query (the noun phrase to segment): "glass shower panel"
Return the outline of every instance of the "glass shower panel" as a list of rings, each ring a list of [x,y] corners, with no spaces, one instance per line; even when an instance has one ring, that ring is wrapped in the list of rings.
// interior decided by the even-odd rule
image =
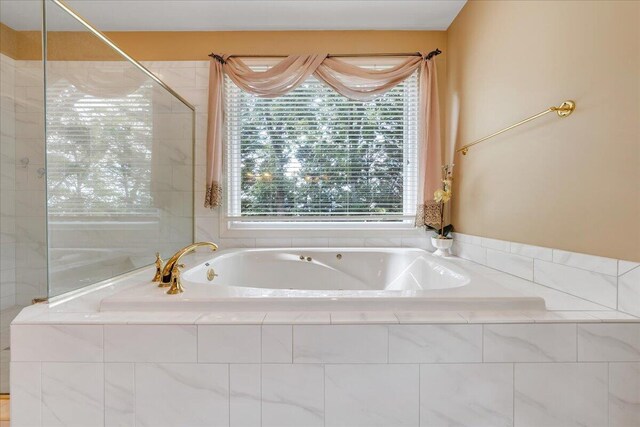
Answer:
[[[9,324],[22,308],[31,304],[33,299],[47,297],[46,240],[46,223],[44,117],[43,98],[44,88],[42,56],[42,3],[38,1],[8,2],[0,1],[0,394],[9,393]]]
[[[49,296],[56,296],[153,263],[157,250],[165,258],[193,241],[193,110],[132,62],[128,60],[53,1],[46,0],[46,119],[47,203],[49,250]]]

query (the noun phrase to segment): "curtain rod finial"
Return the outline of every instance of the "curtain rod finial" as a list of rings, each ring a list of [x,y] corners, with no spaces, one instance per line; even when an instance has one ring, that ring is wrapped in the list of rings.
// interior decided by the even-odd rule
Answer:
[[[425,56],[425,59],[428,60],[432,59],[433,57],[438,55],[442,53],[442,51],[438,48],[435,49],[435,50],[429,53]]]
[[[210,53],[208,56],[212,58],[219,62],[219,63],[224,65],[226,62],[223,57],[223,56],[213,53]]]

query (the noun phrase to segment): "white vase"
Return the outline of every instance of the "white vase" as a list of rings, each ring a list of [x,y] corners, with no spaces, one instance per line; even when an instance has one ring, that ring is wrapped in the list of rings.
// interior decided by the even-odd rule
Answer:
[[[451,256],[451,249],[453,242],[453,238],[443,238],[431,237],[432,246],[436,248],[436,250],[433,254],[433,256],[446,257]]]

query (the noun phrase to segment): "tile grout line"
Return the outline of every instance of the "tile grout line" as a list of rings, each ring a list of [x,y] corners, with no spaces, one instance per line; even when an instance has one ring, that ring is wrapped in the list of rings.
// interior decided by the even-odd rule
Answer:
[[[485,361],[484,345],[485,343],[485,328],[486,324],[482,324],[481,343],[481,360],[483,364]]]
[[[102,404],[103,408],[103,422],[106,427],[106,399],[107,392],[106,394],[107,383],[106,366],[105,353],[104,355],[105,349],[105,325],[101,325],[102,333],[102,355],[103,389],[103,400]]]
[[[515,426],[515,398],[516,392],[515,388],[516,380],[516,362],[512,363],[512,377],[513,375],[512,382],[512,426]]]
[[[291,328],[291,339],[290,358],[292,365],[294,362],[294,326],[292,323]]]
[[[134,427],[137,423],[137,386],[136,374],[137,368],[137,363],[133,362],[135,363],[132,363],[133,375],[133,417]]]
[[[578,354],[579,354],[578,350],[578,346],[579,338],[578,339],[579,329],[577,321],[575,325],[576,329],[575,336],[576,336],[575,341],[575,358],[577,364],[578,362]]]
[[[39,386],[40,390],[39,389],[40,395],[40,403],[39,407],[40,415],[40,423],[42,426],[43,420],[43,377],[43,373],[44,369],[43,362],[39,362],[40,368],[40,382]]]
[[[326,426],[326,412],[327,414],[326,407],[326,363],[322,363],[323,375],[323,426],[327,427]]]
[[[421,396],[422,376],[421,374],[422,368],[422,364],[419,363],[418,366],[418,426],[421,426]]]
[[[387,343],[386,348],[387,352],[386,363],[389,364],[390,362],[390,329],[388,325],[387,328]]]

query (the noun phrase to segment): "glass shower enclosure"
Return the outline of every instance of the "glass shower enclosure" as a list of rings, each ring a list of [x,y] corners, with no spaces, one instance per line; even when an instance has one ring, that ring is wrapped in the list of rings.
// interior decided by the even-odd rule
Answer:
[[[3,41],[7,33],[16,40],[14,50],[3,49],[0,55],[2,70],[2,263],[0,285],[2,292],[2,354],[0,392],[8,393],[9,323],[21,308],[35,301],[45,301],[72,292],[153,263],[157,251],[165,258],[192,241],[194,233],[193,196],[194,107],[122,50],[62,1],[56,0],[20,1],[1,16],[24,16],[26,6],[40,17],[40,32],[35,21],[30,29],[19,19],[2,23]]]

